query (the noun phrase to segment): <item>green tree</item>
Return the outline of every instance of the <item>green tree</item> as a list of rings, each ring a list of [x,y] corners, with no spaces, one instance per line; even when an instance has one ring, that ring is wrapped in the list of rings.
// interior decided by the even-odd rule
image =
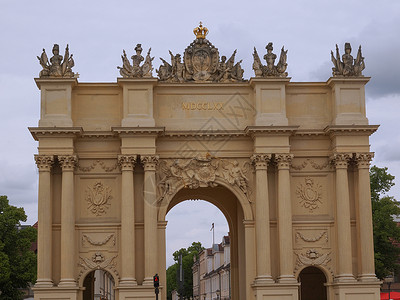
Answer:
[[[204,249],[200,242],[193,242],[192,245],[187,248],[182,248],[174,252],[173,255],[175,263],[169,267],[166,272],[167,280],[167,299],[170,300],[171,298],[171,294],[173,290],[178,290],[177,278],[178,264],[180,254],[182,254],[182,262],[184,273],[184,294],[186,298],[193,297],[193,281],[192,268],[194,261],[194,257],[198,259],[199,253]]]
[[[370,172],[371,193],[373,221],[375,260],[375,271],[378,278],[382,279],[393,272],[395,272],[400,267],[398,263],[400,252],[400,247],[394,243],[400,240],[400,227],[398,227],[393,217],[400,214],[400,207],[394,197],[386,195],[393,185],[395,177],[388,173],[388,169],[375,166],[372,166]]]
[[[32,242],[36,241],[36,229],[32,227],[23,229],[19,229],[21,221],[26,221],[27,217],[23,208],[19,208],[9,205],[9,201],[6,196],[0,196],[0,289],[1,293],[0,300],[14,300],[22,298],[22,293],[19,289],[28,287],[29,283],[36,281],[36,254],[30,250]]]

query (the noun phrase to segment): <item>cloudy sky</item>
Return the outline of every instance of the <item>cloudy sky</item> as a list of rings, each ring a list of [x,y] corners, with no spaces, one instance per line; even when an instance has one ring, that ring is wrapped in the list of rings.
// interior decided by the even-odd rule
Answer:
[[[208,38],[219,50],[221,55],[229,56],[237,48],[237,59],[243,59],[244,77],[249,78],[254,75],[251,68],[253,46],[262,54],[268,42],[273,42],[276,50],[284,45],[288,51],[288,71],[292,82],[313,81],[326,81],[331,74],[330,52],[338,43],[342,54],[344,42],[350,42],[355,50],[361,45],[366,64],[364,75],[372,77],[366,88],[367,106],[367,115],[371,124],[381,124],[379,131],[371,137],[371,147],[375,154],[374,164],[388,167],[390,173],[396,176],[397,187],[393,188],[392,194],[400,201],[400,127],[398,123],[400,108],[400,0],[330,1],[321,0],[275,1],[109,1],[30,1],[0,0],[0,141],[1,145],[0,166],[0,194],[9,196],[11,204],[24,207],[28,215],[28,224],[33,224],[37,219],[37,182],[38,174],[33,158],[37,145],[27,130],[27,126],[37,126],[39,116],[40,94],[33,80],[41,69],[36,56],[41,54],[42,48],[50,55],[53,43],[58,43],[63,50],[68,42],[76,64],[74,71],[80,74],[79,82],[115,82],[119,74],[116,66],[121,65],[120,56],[124,48],[130,56],[136,43],[141,43],[145,53],[151,46],[155,67],[160,65],[159,57],[169,59],[168,50],[181,54],[194,37],[192,31],[201,20],[210,31]],[[211,242],[210,227],[212,222],[219,223],[215,239],[219,241],[226,230],[226,223],[218,212],[210,210],[209,219],[189,214],[194,206],[182,204],[173,209],[168,216],[169,221],[168,234],[169,248],[175,249],[188,245],[194,240],[200,240],[208,246]],[[194,226],[205,229],[178,234],[179,230],[189,219],[192,225],[195,219],[199,222]],[[196,211],[202,211],[204,206],[202,202],[198,202]]]

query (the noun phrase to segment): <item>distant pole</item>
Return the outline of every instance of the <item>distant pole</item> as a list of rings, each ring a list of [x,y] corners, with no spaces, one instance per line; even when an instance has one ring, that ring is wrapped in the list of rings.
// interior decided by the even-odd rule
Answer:
[[[214,246],[215,242],[215,231],[214,226],[215,228],[214,223],[212,223],[212,227],[211,227],[210,231],[212,231],[213,235],[212,234],[213,238],[212,243]]]

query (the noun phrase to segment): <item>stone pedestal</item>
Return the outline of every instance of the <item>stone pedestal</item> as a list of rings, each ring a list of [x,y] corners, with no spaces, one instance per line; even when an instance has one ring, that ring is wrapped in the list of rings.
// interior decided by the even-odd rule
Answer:
[[[333,125],[367,125],[369,120],[366,118],[365,101],[365,84],[369,81],[370,77],[341,78],[337,77],[333,77],[328,80],[327,84],[331,87],[332,91]]]
[[[76,78],[61,78],[39,79],[38,78],[34,80],[41,91],[41,116],[39,122],[39,127],[69,127],[73,126],[71,115],[72,109],[72,105],[71,101],[72,97],[72,88],[78,83]]]
[[[117,293],[118,291],[119,297],[115,299],[124,300],[141,300],[145,299],[154,300],[155,298],[155,290],[153,286],[143,286],[129,287],[131,288],[121,286],[116,288]],[[163,295],[163,288],[161,285],[159,288],[159,292],[158,299],[164,299],[162,298],[166,295]]]
[[[81,299],[79,295],[80,294],[80,290],[76,287],[66,288],[55,287],[53,288],[47,288],[49,289],[41,288],[34,288],[34,299],[37,300],[79,300]]]
[[[134,127],[138,126],[143,127],[153,127],[155,124],[153,113],[153,86],[157,83],[157,79],[153,78],[145,79],[136,79],[118,78],[118,83],[123,89],[123,117],[121,123],[121,127]]]
[[[268,126],[272,125],[277,126],[288,126],[288,120],[286,114],[286,96],[285,85],[290,82],[290,78],[250,78],[250,84],[253,88],[255,92],[255,104],[257,113],[255,121],[255,126]]]
[[[253,285],[253,289],[255,294],[255,300],[274,300],[278,299],[293,300],[298,300],[299,298],[298,293],[300,284],[298,283],[287,284],[279,283],[280,284],[262,285],[256,285],[258,284]]]

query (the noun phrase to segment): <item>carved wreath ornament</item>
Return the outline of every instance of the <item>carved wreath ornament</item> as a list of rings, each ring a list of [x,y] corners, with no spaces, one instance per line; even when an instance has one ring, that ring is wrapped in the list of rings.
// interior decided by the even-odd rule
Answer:
[[[321,191],[322,187],[319,183],[314,183],[313,179],[309,177],[308,177],[306,178],[305,179],[305,185],[301,184],[300,183],[297,187],[296,193],[298,197],[299,199],[300,197],[300,205],[312,212],[316,209],[319,208],[319,204],[322,204],[321,197],[322,199],[322,193]]]
[[[172,195],[176,190],[177,186],[182,185],[186,188],[195,189],[201,187],[214,187],[218,185],[215,181],[219,178],[223,179],[233,186],[237,186],[246,196],[249,200],[249,182],[246,174],[251,164],[245,163],[241,167],[238,161],[234,160],[233,161],[215,158],[210,156],[200,157],[201,156],[190,159],[178,159],[170,162],[165,160],[160,163],[160,168],[158,174],[159,178],[158,182],[159,197],[158,201],[162,201],[167,195]]]
[[[91,187],[87,187],[86,192],[86,200],[88,204],[88,210],[92,213],[97,216],[101,216],[102,214],[106,214],[106,210],[108,209],[110,205],[109,201],[112,199],[111,192],[111,187],[105,187],[102,183],[98,181]]]

